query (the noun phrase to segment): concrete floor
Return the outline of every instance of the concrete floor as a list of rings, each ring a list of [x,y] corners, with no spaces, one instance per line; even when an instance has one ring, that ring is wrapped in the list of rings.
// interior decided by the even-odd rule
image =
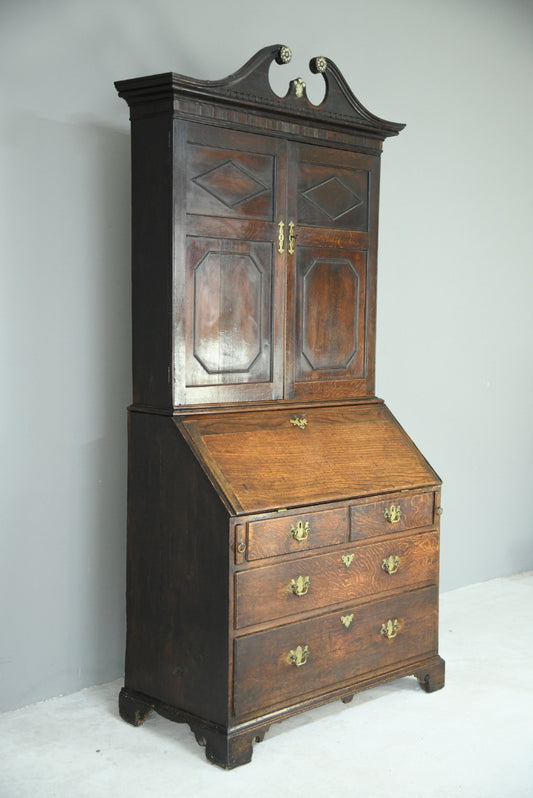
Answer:
[[[229,772],[208,764],[188,727],[171,723],[153,714],[142,728],[132,728],[119,718],[116,705],[121,680],[0,715],[0,798],[89,798],[223,796],[292,796],[299,798],[338,796],[413,798],[532,798],[533,792],[533,572],[482,583],[444,594],[441,600],[441,653],[447,662],[447,683],[444,690],[426,695],[410,677],[356,696],[349,706],[338,702],[273,726],[261,744],[255,746],[252,763]]]

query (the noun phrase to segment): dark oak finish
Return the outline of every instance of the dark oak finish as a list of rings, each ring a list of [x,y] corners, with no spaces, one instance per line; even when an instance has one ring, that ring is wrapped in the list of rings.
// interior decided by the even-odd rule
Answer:
[[[254,742],[262,740],[271,723],[331,701],[350,702],[356,692],[411,674],[428,693],[444,686],[444,663],[438,654],[438,596],[440,479],[384,404],[374,396],[377,245],[380,159],[383,140],[404,126],[375,117],[355,98],[335,64],[320,56],[309,67],[324,77],[327,91],[320,107],[309,103],[302,80],[292,80],[285,98],[273,94],[268,79],[269,66],[290,61],[288,48],[278,45],[261,50],[239,71],[220,81],[200,81],[170,72],[115,84],[131,111],[133,259],[133,403],[129,411],[126,675],[119,699],[120,716],[137,727],[154,711],[172,721],[188,724],[211,762],[229,769],[251,761]]]

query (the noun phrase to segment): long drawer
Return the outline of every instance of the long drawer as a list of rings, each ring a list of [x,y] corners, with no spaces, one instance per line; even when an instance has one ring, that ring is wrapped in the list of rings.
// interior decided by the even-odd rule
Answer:
[[[331,613],[236,639],[234,663],[234,711],[237,716],[243,716],[335,686],[355,682],[369,672],[385,672],[388,668],[435,653],[437,649],[437,613],[438,591],[435,585],[385,599]]]
[[[423,582],[438,582],[438,534],[433,532],[413,535],[402,539],[348,547],[340,547],[334,552],[303,557],[299,559],[240,572],[235,575],[235,627],[239,628],[329,606]]]

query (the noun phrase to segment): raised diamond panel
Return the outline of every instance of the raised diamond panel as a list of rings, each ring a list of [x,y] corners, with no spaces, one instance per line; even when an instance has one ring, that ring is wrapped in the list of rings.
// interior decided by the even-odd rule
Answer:
[[[363,203],[363,200],[358,196],[335,176],[303,192],[303,196],[324,213],[333,221],[336,221],[344,215],[357,208]]]
[[[231,210],[269,189],[265,185],[232,160],[228,160],[203,174],[193,178],[193,182],[209,193]]]

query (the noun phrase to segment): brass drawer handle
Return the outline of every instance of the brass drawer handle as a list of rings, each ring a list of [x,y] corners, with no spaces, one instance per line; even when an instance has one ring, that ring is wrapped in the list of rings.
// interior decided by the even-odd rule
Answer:
[[[310,581],[309,576],[304,577],[300,575],[297,579],[291,579],[291,583],[289,587],[290,591],[295,595],[299,597],[306,595],[309,589],[310,585]]]
[[[390,508],[385,509],[384,516],[389,523],[394,524],[399,522],[402,514],[401,508],[399,504],[397,505],[391,504]]]
[[[309,521],[304,522],[300,520],[297,523],[296,528],[292,523],[290,530],[290,534],[296,541],[300,542],[307,541],[309,534]]]
[[[310,651],[308,645],[303,645],[305,646],[298,645],[295,650],[290,650],[288,659],[289,663],[293,664],[297,667],[301,667],[307,663]]]
[[[392,639],[395,638],[400,628],[397,618],[394,621],[388,618],[387,622],[382,624],[381,629],[381,634],[388,639]]]
[[[392,555],[387,558],[383,559],[381,567],[387,574],[391,575],[397,572],[399,568],[400,564],[400,557],[396,555]]]

